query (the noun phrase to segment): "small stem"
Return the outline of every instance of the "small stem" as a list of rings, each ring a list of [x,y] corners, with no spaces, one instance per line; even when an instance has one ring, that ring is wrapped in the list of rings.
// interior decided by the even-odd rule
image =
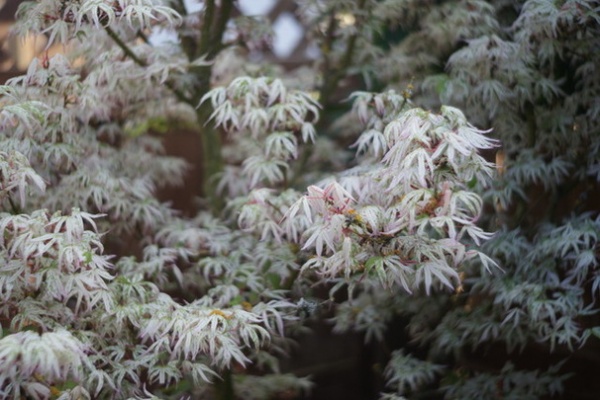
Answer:
[[[215,383],[216,397],[219,400],[235,400],[233,384],[232,373],[230,369],[227,370],[222,373],[222,380]]]
[[[9,192],[8,197],[8,198],[12,211],[13,215],[17,215],[21,213],[21,209],[15,204]]]

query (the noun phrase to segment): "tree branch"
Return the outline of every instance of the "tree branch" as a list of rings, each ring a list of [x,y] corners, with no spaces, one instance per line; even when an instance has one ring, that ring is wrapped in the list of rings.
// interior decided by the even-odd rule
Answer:
[[[328,75],[330,75],[332,69],[331,66],[331,50],[333,46],[333,42],[335,38],[335,30],[336,26],[335,21],[335,7],[330,12],[329,20],[325,34],[325,39],[323,44],[322,49],[324,57],[323,72],[323,76],[324,82],[320,89],[319,96],[319,100],[323,105],[327,100],[329,88],[327,81]]]
[[[325,65],[323,73],[324,82],[320,90],[319,97],[320,102],[325,106],[328,105],[330,98],[337,87],[340,81],[344,76],[348,68],[351,64],[356,46],[356,43],[359,33],[355,32],[348,40],[345,51],[339,63],[334,72],[330,62],[329,57],[325,57]],[[331,17],[327,32],[327,41],[324,43],[331,49],[335,37],[334,32],[336,27],[335,22],[335,12],[334,8],[331,12]],[[359,0],[357,7],[359,11],[363,11],[366,1],[367,0]],[[361,23],[357,18],[355,23],[358,27]]]
[[[225,30],[233,9],[233,0],[223,0],[220,8],[218,17],[212,30],[211,37],[211,43],[212,45],[208,53],[207,59],[210,60],[214,58],[222,48],[222,41]]]
[[[215,0],[207,0],[205,4],[205,10],[204,14],[200,40],[195,56],[195,58],[199,57],[207,53],[211,42],[211,23],[212,23],[215,10]]]
[[[140,59],[118,35],[109,26],[105,26],[105,29],[110,38],[122,49],[124,53],[138,65],[142,67],[147,67],[148,65],[144,60]],[[170,82],[165,82],[165,86],[170,89],[177,98],[179,100],[188,104],[193,105],[191,99],[187,98],[184,93],[179,90]]]
[[[137,64],[140,66],[145,67],[147,66],[146,62],[139,58],[117,34],[108,26],[104,27],[109,36],[123,51],[123,52]]]
[[[203,127],[201,136],[203,152],[203,172],[204,194],[209,200],[213,211],[220,211],[223,206],[223,199],[217,195],[215,182],[210,179],[223,170],[223,162],[221,154],[221,139],[219,131],[207,123],[213,111],[210,102],[205,102],[198,107],[196,111],[198,123]],[[214,59],[222,49],[223,34],[225,30],[233,9],[234,0],[222,0],[220,8],[215,7],[215,0],[206,0],[199,45],[197,47],[196,57],[205,56],[207,61]],[[189,71],[197,77],[197,83],[194,88],[193,98],[196,104],[210,89],[210,79],[212,75],[212,65],[193,67]]]

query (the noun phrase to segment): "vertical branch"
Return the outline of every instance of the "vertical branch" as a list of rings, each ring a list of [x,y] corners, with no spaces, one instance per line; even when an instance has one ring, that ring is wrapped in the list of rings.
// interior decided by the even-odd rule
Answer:
[[[340,81],[345,75],[347,70],[352,63],[358,37],[359,33],[355,32],[347,41],[345,50],[343,55],[337,66],[332,67],[330,57],[325,57],[323,76],[324,81],[321,87],[319,95],[320,102],[326,107],[330,103],[330,99],[338,85]],[[326,35],[326,50],[330,52],[335,38],[335,9],[332,9],[329,24]],[[359,12],[363,10],[365,6],[366,0],[359,0],[357,6]],[[361,21],[357,18],[355,23],[357,26],[361,25]]]
[[[215,0],[207,0],[203,20],[199,42],[197,46],[190,37],[182,38],[182,46],[188,57],[193,54],[196,58],[205,54],[208,61],[214,59],[222,47],[222,41],[224,32],[233,9],[234,0],[222,0],[221,5],[217,10]],[[222,207],[222,199],[218,198],[211,178],[221,171],[223,163],[221,153],[221,143],[219,133],[216,129],[207,124],[212,112],[211,103],[206,103],[197,108],[196,115],[199,125],[203,127],[201,136],[203,152],[203,172],[204,194],[209,199],[213,210],[218,212]],[[196,107],[203,95],[210,90],[210,80],[212,73],[212,65],[204,65],[190,68],[190,73],[195,75],[197,81],[195,86],[192,90],[192,97],[188,98],[184,93],[180,91],[169,81],[165,84],[175,95],[181,101]],[[127,56],[142,68],[147,66],[146,61],[136,55],[133,51],[118,35],[113,29],[106,25],[105,29],[108,35]],[[183,7],[182,2],[179,7]]]
[[[233,0],[223,0],[219,11],[219,15],[216,21],[212,31],[211,37],[213,46],[208,53],[208,59],[211,60],[215,57],[222,48],[223,35],[227,26],[227,23],[230,19],[233,8]]]
[[[196,111],[197,120],[203,126],[201,134],[202,160],[203,172],[202,170],[203,192],[204,196],[209,200],[209,203],[213,211],[220,211],[224,206],[223,199],[217,195],[215,182],[212,180],[223,169],[223,161],[221,153],[221,142],[220,133],[218,129],[208,123],[208,121],[213,110],[211,104],[207,101],[200,105]]]
[[[195,38],[191,35],[184,35],[182,30],[178,30],[178,34],[182,49],[185,54],[190,61],[194,60],[197,49],[197,44]],[[184,17],[189,15],[186,8],[184,0],[177,0],[172,6],[178,13]]]
[[[207,0],[205,6],[203,21],[201,31],[200,41],[195,56],[199,57],[207,53],[211,42],[211,25],[214,19],[215,5],[215,0]]]
[[[328,78],[333,72],[331,56],[331,52],[333,47],[333,43],[335,39],[336,22],[335,17],[335,7],[330,12],[327,28],[325,32],[325,39],[322,48],[324,58],[323,69],[323,79],[324,81],[319,92],[319,100],[324,106],[328,102],[331,88],[331,84],[328,82]]]
[[[219,211],[223,205],[223,201],[217,194],[214,182],[210,179],[223,170],[223,162],[221,152],[221,140],[219,131],[207,123],[212,112],[212,108],[210,102],[205,102],[198,107],[196,114],[198,122],[203,127],[201,136],[203,152],[203,173],[204,195],[208,198],[213,211]],[[214,0],[207,0],[202,24],[200,41],[197,48],[197,57],[205,55],[207,61],[213,60],[221,49],[223,36],[233,8],[233,0],[223,0],[218,10]],[[190,72],[196,76],[197,82],[193,97],[196,106],[200,100],[210,89],[210,80],[212,73],[212,64],[192,68]]]
[[[332,7],[330,11],[322,49],[324,61],[323,65],[322,76],[323,82],[319,90],[319,101],[325,109],[331,106],[331,97],[338,86],[340,81],[345,75],[348,68],[352,63],[358,36],[358,32],[354,33],[348,40],[344,53],[339,63],[336,66],[332,61],[332,51],[335,39],[335,32],[337,28],[336,17],[336,8]],[[293,185],[295,180],[305,168],[312,154],[312,148],[306,148],[298,162],[290,185]],[[357,6],[358,10],[362,11],[365,6],[366,0],[359,0]],[[319,121],[319,127],[326,125],[326,118],[321,117]],[[355,24],[360,25],[358,18]]]

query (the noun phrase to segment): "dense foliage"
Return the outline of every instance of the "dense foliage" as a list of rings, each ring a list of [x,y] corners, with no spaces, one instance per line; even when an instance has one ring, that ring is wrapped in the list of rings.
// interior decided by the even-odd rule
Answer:
[[[357,0],[299,0],[297,11],[319,56],[291,72],[261,59],[272,37],[266,19],[236,15],[234,0],[207,0],[193,13],[179,0],[42,0],[22,3],[14,32],[46,34],[49,45],[62,44],[65,54],[36,58],[25,74],[0,87],[0,394],[4,398],[171,398],[262,399],[301,395],[311,388],[310,379],[280,372],[279,361],[325,301],[330,305],[334,332],[360,332],[367,342],[386,344],[383,399],[426,396],[451,399],[544,398],[561,393],[570,376],[564,362],[600,337],[597,297],[600,286],[597,246],[600,224],[593,202],[600,178],[600,1]],[[204,194],[197,215],[189,219],[156,198],[159,187],[185,184],[186,163],[164,154],[161,141],[181,127],[197,129],[203,145]],[[532,347],[557,361],[539,368],[519,365],[518,353]],[[389,336],[389,327],[403,321],[412,343],[400,349]],[[159,30],[172,33],[177,40],[158,42],[152,39]],[[495,362],[483,363],[477,353],[493,354]]]

